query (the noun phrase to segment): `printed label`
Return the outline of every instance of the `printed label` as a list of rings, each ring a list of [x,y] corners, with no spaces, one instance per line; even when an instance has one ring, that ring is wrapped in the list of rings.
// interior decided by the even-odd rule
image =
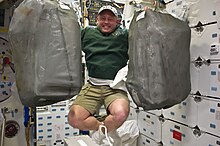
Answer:
[[[173,130],[173,138],[177,140],[182,141],[182,134],[180,132]]]
[[[142,12],[137,16],[136,21],[140,21],[139,20],[144,18],[145,16],[145,11]]]

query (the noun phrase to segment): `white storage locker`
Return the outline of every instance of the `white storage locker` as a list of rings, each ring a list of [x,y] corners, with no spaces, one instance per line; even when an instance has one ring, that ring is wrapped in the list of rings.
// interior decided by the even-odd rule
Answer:
[[[201,136],[200,135],[197,139],[197,146],[220,146],[220,137],[217,137],[206,133],[202,133]]]
[[[196,146],[196,137],[193,133],[193,129],[184,125],[168,120],[164,120],[166,121],[162,124],[162,142],[164,146]]]
[[[219,58],[219,63],[212,63],[210,66],[210,86],[209,91],[210,89],[209,96],[218,97],[220,98],[219,95],[220,97],[220,60]]]
[[[196,102],[192,96],[193,95],[189,95],[184,101],[179,104],[176,105],[172,107],[167,109],[163,109],[163,115],[165,119],[170,119],[184,124],[189,125],[192,127],[196,126],[198,121],[197,112],[198,114],[198,107]]]
[[[162,125],[161,122],[160,117],[157,116],[150,113],[144,111],[140,111],[138,115],[138,126],[141,134],[142,134],[149,137],[150,138],[156,141],[156,142],[160,142],[162,140],[161,137],[161,133],[162,135],[161,130],[162,130],[161,125]]]
[[[197,67],[196,68],[192,62],[190,65],[190,70],[191,84],[191,93],[194,94],[198,91],[199,91],[199,78],[200,68]]]
[[[136,146],[162,146],[162,144],[157,142],[150,138],[146,136],[141,134],[138,138],[138,145]]]
[[[191,65],[191,84],[192,82],[191,86],[192,90],[191,88],[191,93],[193,94],[197,93],[198,90],[202,95],[209,95],[210,89],[210,79],[211,81],[210,76],[211,76],[210,73],[210,66],[204,65],[198,68],[194,66]]]
[[[150,110],[146,112],[151,113],[157,116],[161,116],[162,114],[162,109],[160,110]]]
[[[48,135],[52,135],[52,131],[53,133],[52,128],[53,128],[52,125],[52,120],[51,122],[52,117],[50,113],[49,112],[45,112],[43,113],[37,113],[36,123],[37,125],[36,124],[37,128],[36,131],[37,137],[36,137],[38,141],[42,141],[43,140],[47,141],[48,139],[49,141],[53,138]]]
[[[210,66],[202,66],[199,71],[199,75],[197,76],[198,80],[198,88],[196,92],[195,88],[193,88],[192,93],[196,93],[198,91],[202,94],[200,95],[211,96],[218,97],[220,94],[220,87],[219,89],[220,81],[220,71],[219,67],[220,63],[212,63],[208,65]]]
[[[203,96],[201,102],[198,103],[198,125],[201,131],[208,132],[215,135],[220,136],[220,97],[219,99],[204,97]]]
[[[191,74],[192,92],[192,93],[196,93],[198,91],[203,95],[207,95],[214,94],[209,90],[213,90],[217,89],[214,87],[210,87],[211,80],[211,76],[213,76],[213,68],[216,70],[217,65],[216,64],[220,63],[220,52],[219,48],[220,44],[219,45],[220,39],[220,31],[217,26],[217,24],[211,24],[213,25],[208,25],[203,27],[204,31],[200,32],[195,31],[195,29],[191,29],[192,31],[191,48],[190,46],[191,58],[191,66],[190,70]]]
[[[211,55],[212,56],[213,56],[211,51],[211,45],[218,43],[219,43],[219,34],[220,30],[218,28],[217,24],[213,24],[211,25],[203,26],[203,31],[201,32],[196,31],[196,29],[194,28],[191,29],[191,44],[190,51],[192,60],[193,59],[197,59],[199,56],[205,59],[209,59]],[[214,57],[217,58],[220,56],[218,55]]]

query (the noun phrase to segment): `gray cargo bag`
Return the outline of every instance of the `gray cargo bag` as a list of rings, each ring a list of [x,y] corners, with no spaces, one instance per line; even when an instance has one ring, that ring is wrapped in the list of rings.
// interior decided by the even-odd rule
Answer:
[[[147,12],[136,13],[131,23],[129,33],[129,54],[130,58],[128,66],[128,73],[126,83],[127,88],[129,92],[137,106],[142,107],[146,110],[151,110],[156,109],[167,108],[181,102],[187,97],[191,90],[190,75],[190,46],[191,32],[189,26],[184,22],[171,16],[171,15],[158,12],[150,10],[145,11]]]
[[[12,53],[14,58],[16,75],[16,83],[21,101],[24,105],[33,107],[38,106],[51,104],[63,100],[69,99],[78,93],[81,88],[82,80],[81,58],[80,37],[80,28],[77,17],[74,11],[67,6],[57,2],[56,0],[25,0],[16,8],[9,27],[9,39],[12,46]]]

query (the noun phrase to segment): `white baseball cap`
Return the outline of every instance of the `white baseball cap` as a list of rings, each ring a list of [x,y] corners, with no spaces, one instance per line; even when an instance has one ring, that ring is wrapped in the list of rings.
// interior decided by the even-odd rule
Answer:
[[[98,14],[99,15],[102,11],[106,10],[110,10],[114,15],[118,17],[118,14],[116,8],[113,7],[109,5],[105,6],[104,6],[99,9]]]

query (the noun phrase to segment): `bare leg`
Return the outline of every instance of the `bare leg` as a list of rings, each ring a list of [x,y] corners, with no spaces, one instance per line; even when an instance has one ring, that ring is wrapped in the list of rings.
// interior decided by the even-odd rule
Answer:
[[[105,126],[107,127],[108,131],[109,132],[113,130],[115,130],[121,126],[127,118],[129,113],[129,109],[130,110],[128,101],[124,99],[116,99],[116,100],[112,102],[108,108],[108,109],[110,113],[106,118],[104,122]]]
[[[77,128],[81,130],[98,130],[99,126],[102,123],[100,122],[93,116],[91,116],[91,114],[84,108],[78,105],[73,105],[70,109],[68,116],[68,121],[71,126],[75,128]]]
[[[103,124],[100,122],[85,109],[82,107],[78,105],[73,105],[70,109],[68,117],[68,121],[70,125],[81,130],[98,130],[100,124]],[[120,127],[127,118],[127,117],[129,113],[129,104],[127,100],[123,99],[118,99],[113,102],[112,102],[108,108],[108,109],[110,113],[106,118],[104,122],[104,123],[108,130],[108,132],[115,130]]]

